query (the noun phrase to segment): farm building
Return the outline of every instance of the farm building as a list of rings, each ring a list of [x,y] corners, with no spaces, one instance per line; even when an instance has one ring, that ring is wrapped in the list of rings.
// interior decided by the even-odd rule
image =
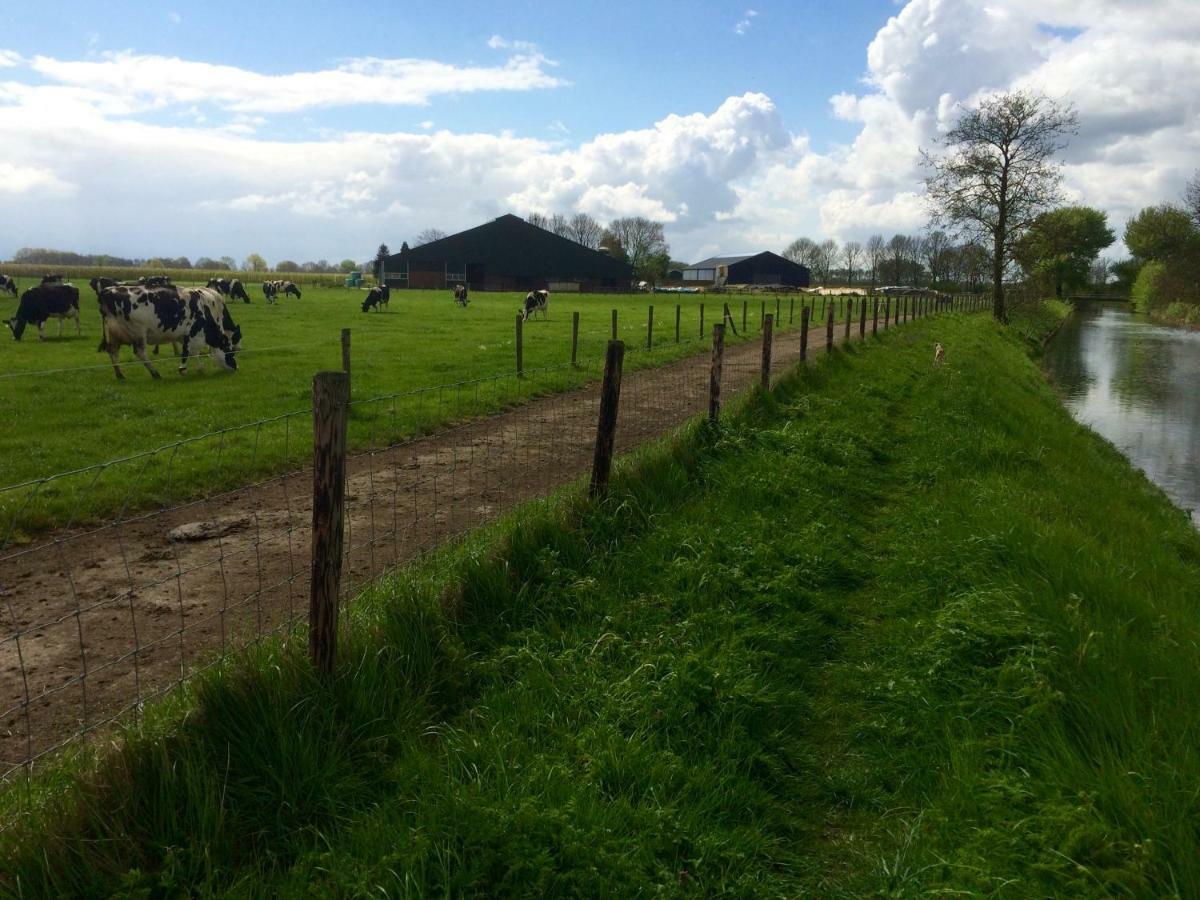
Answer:
[[[808,268],[793,262],[773,252],[766,251],[755,255],[742,255],[709,258],[688,267],[682,271],[682,281],[697,286],[721,286],[732,284],[781,285],[792,287],[807,287],[810,283],[810,272]]]
[[[537,289],[556,291],[578,291],[629,290],[634,274],[632,267],[607,255],[533,225],[510,213],[477,227],[386,257],[384,279],[389,286],[399,288],[443,289],[461,283],[473,290],[515,291]]]

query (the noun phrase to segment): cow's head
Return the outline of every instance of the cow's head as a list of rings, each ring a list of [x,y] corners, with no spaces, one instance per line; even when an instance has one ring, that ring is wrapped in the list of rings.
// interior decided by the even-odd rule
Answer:
[[[20,341],[26,326],[25,321],[17,318],[5,320],[5,323],[12,333],[15,340]]]
[[[9,292],[15,298],[18,294],[18,288],[15,279],[8,277],[3,285],[3,289]]]

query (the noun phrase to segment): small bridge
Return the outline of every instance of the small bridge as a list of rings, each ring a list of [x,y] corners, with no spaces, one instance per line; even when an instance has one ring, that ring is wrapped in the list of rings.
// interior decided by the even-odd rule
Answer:
[[[1112,293],[1096,292],[1091,293],[1078,293],[1068,295],[1067,299],[1072,302],[1121,302],[1126,303],[1130,302],[1130,296]]]

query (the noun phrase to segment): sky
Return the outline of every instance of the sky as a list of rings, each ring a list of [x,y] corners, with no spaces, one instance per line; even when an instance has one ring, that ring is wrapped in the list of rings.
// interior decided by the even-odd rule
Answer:
[[[123,3],[41,1],[8,5],[0,47],[0,259],[27,245],[135,257],[263,254],[268,260],[369,259],[381,241],[394,249],[428,227],[454,232],[505,214],[588,212],[600,220],[642,214],[664,222],[673,258],[691,262],[710,255],[779,250],[798,236],[847,240],[922,230],[929,216],[921,192],[920,148],[932,148],[965,107],[994,92],[1028,87],[1075,106],[1081,125],[1063,156],[1067,200],[1103,208],[1118,232],[1138,208],[1177,199],[1200,163],[1200,4],[1197,0],[813,0],[541,2],[235,3],[223,0]]]

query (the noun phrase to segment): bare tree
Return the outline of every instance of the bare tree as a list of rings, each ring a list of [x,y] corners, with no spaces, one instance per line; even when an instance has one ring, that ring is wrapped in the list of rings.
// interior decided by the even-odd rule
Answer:
[[[906,265],[909,255],[909,238],[901,234],[895,234],[887,243],[887,265],[886,274],[891,285],[899,285],[903,282]]]
[[[569,221],[566,236],[580,244],[591,249],[598,249],[603,235],[603,227],[592,217],[584,213],[576,213]]]
[[[831,272],[839,254],[839,248],[837,242],[832,239],[827,239],[818,245],[815,263],[821,274],[821,282],[827,285],[830,281]]]
[[[1199,169],[1187,183],[1185,188],[1184,199],[1185,208],[1191,216],[1196,225],[1200,227],[1200,170]]]
[[[561,237],[570,238],[570,227],[568,219],[563,214],[555,213],[550,218],[548,226],[548,230]]]
[[[866,246],[866,258],[869,266],[871,291],[876,287],[878,277],[886,255],[884,238],[880,235],[876,234],[869,237]]]
[[[863,251],[862,245],[858,242],[852,241],[848,241],[842,248],[842,257],[846,269],[848,286],[853,286],[856,262],[860,258]]]
[[[525,221],[529,224],[541,228],[545,230],[549,230],[550,220],[548,216],[540,212],[531,212],[526,217]]]
[[[427,228],[419,233],[415,239],[415,246],[419,246],[439,240],[447,236],[445,232],[435,228]]]
[[[911,274],[911,286],[920,287],[921,278],[924,268],[922,263],[925,253],[925,238],[919,235],[908,237],[906,261],[908,270]]]
[[[791,242],[785,250],[782,255],[789,260],[812,270],[814,266],[814,259],[818,244],[806,237],[801,237]]]
[[[964,114],[942,140],[946,153],[937,157],[922,150],[923,160],[930,172],[925,184],[937,224],[946,224],[973,237],[989,241],[992,249],[993,313],[998,320],[1007,321],[1003,280],[1013,244],[1039,214],[1053,207],[1061,198],[1061,168],[1054,158],[1066,145],[1066,136],[1077,131],[1078,117],[1073,108],[1032,92],[1019,91],[992,96]]]
[[[930,275],[931,285],[935,287],[947,278],[947,270],[950,263],[949,255],[952,249],[952,244],[948,235],[940,229],[934,229],[926,236],[921,245],[923,259]]]
[[[669,249],[665,239],[663,224],[638,216],[616,219],[609,223],[606,233],[614,238],[623,250],[629,263],[641,277],[646,274],[648,266],[652,266],[652,257],[667,256],[669,262]]]

